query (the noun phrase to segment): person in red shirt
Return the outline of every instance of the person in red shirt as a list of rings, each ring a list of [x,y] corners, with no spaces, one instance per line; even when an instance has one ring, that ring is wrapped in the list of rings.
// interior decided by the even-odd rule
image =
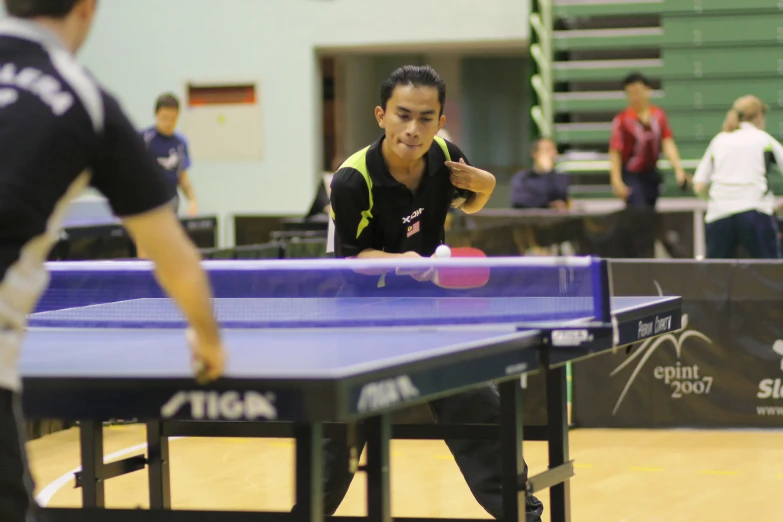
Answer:
[[[623,80],[623,87],[630,106],[613,119],[611,140],[609,145],[611,182],[614,194],[624,200],[627,206],[640,207],[654,207],[657,201],[662,177],[657,167],[658,159],[662,151],[673,167],[678,184],[684,188],[688,181],[664,110],[650,103],[651,86],[649,80],[639,73],[631,73]]]

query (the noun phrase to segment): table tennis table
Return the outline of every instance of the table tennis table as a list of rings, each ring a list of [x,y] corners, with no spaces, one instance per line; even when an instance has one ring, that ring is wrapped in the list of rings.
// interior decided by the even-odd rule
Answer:
[[[321,439],[324,435],[361,432],[367,443],[367,519],[390,522],[389,444],[391,438],[499,437],[505,465],[502,470],[504,521],[524,520],[525,496],[549,487],[551,521],[571,521],[569,481],[575,470],[569,454],[565,364],[681,329],[681,297],[612,297],[609,261],[589,258],[490,258],[481,260],[400,260],[393,263],[469,269],[484,263],[493,273],[483,288],[452,290],[402,277],[384,287],[363,269],[393,268],[389,261],[329,260],[204,261],[215,290],[214,308],[223,329],[229,360],[224,378],[202,388],[193,381],[183,329],[186,325],[179,311],[158,287],[147,262],[50,263],[51,283],[30,320],[21,360],[26,416],[80,421],[81,470],[76,477],[83,501],[82,509],[46,508],[50,521],[166,521],[323,520]],[[296,445],[296,514],[185,511],[171,509],[169,439],[174,436],[293,437]],[[497,384],[501,400],[499,425],[393,425],[390,419],[392,412],[492,383]],[[546,374],[548,424],[531,437],[549,442],[549,470],[521,481],[522,457],[523,424],[521,376],[538,370]],[[136,418],[146,423],[148,454],[104,464],[102,420]],[[106,480],[145,468],[148,472],[150,510],[106,509],[104,492]]]

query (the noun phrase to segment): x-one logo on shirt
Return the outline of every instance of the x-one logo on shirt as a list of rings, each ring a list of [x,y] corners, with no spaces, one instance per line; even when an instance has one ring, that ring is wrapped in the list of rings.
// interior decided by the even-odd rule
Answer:
[[[402,220],[403,224],[407,224],[411,223],[411,220],[419,216],[423,213],[424,209],[425,208],[419,208],[410,215],[411,216],[403,217]]]

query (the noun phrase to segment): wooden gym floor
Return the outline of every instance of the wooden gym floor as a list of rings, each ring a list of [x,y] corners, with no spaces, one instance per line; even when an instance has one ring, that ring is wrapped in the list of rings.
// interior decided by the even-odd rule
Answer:
[[[783,486],[783,433],[778,431],[602,430],[575,430],[571,432],[571,453],[576,462],[576,477],[572,479],[573,521],[580,522],[730,522],[741,520],[783,521],[783,504],[778,496]],[[293,502],[293,442],[285,439],[217,439],[188,438],[171,441],[172,473],[172,499],[175,508],[257,510],[289,510]],[[440,441],[394,441],[392,445],[392,466],[393,516],[490,518],[473,499],[444,443]],[[28,450],[40,500],[52,507],[80,506],[80,490],[73,488],[72,472],[78,465],[78,429],[72,429],[29,442]],[[142,471],[107,481],[106,493],[108,507],[147,507],[146,473]],[[105,428],[106,455],[144,444],[144,435],[140,425]],[[364,480],[358,473],[338,515],[364,515]],[[533,442],[524,444],[526,460],[534,473],[546,469],[546,444]],[[144,453],[143,445],[121,457]],[[548,490],[540,494],[548,508]],[[543,521],[550,521],[547,508]]]

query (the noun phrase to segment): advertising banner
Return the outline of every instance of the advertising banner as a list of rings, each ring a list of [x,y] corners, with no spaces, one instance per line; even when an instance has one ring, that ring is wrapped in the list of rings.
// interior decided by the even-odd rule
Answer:
[[[682,295],[684,302],[684,327],[681,331],[639,344],[629,353],[605,354],[573,365],[573,424],[584,427],[783,427],[783,267],[783,263],[754,262],[642,261],[612,261],[614,295]]]

